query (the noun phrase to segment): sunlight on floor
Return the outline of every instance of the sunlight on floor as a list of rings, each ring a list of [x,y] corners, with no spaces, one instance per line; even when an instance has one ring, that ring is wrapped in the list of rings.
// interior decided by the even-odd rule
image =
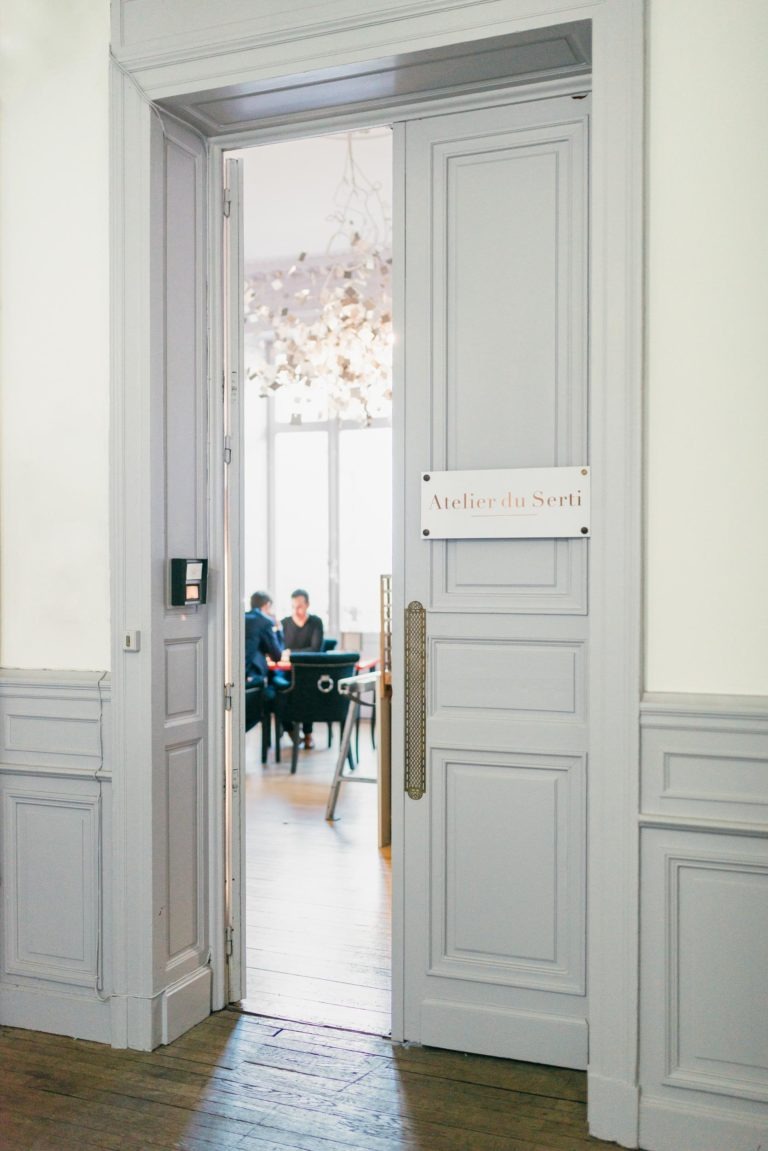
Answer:
[[[280,764],[260,764],[260,731],[255,728],[246,738],[246,800],[247,996],[242,1005],[245,1011],[384,1035],[390,1028],[390,911],[391,883],[389,850],[377,848],[377,787],[342,785],[335,822],[326,822],[324,814],[338,749],[339,733],[334,731],[334,747],[328,750],[325,724],[315,726],[316,750],[300,752],[297,774],[291,777],[289,746],[284,738]],[[375,758],[367,723],[360,729],[360,773],[375,774]]]

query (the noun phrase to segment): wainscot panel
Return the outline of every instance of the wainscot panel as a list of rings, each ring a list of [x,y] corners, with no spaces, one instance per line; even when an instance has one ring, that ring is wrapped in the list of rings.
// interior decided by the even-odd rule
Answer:
[[[768,823],[768,700],[758,697],[647,695],[643,703],[641,713],[642,813],[714,820],[730,825],[734,822]]]
[[[768,1129],[768,899],[768,700],[730,697],[648,696],[642,706],[641,927],[640,1142],[651,1151],[677,1151],[683,1146],[731,1151],[755,1151]]]
[[[15,671],[0,670],[0,837],[3,869],[2,946],[0,953],[0,1023],[110,1042],[111,1035],[110,984],[110,849],[111,777],[107,760],[110,687],[107,673]]]

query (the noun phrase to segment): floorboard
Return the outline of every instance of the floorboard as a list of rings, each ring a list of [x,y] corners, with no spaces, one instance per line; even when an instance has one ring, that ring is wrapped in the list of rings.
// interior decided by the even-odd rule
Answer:
[[[247,741],[247,996],[242,1011],[219,1012],[169,1046],[152,1053],[118,1051],[88,1042],[0,1027],[0,1151],[585,1151],[616,1146],[589,1137],[586,1126],[586,1081],[584,1073],[418,1047],[394,1046],[388,1041],[390,973],[390,857],[376,845],[376,788],[365,786],[343,787],[333,825],[323,819],[335,752],[302,751],[296,776],[290,776],[287,749],[281,765],[260,766],[258,732]]]
[[[296,774],[291,776],[289,745],[284,737],[280,765],[271,752],[267,766],[260,763],[260,732],[255,728],[246,739],[246,996],[241,1005],[244,1010],[268,1016],[385,1035],[390,1032],[390,853],[377,847],[377,788],[369,785],[342,785],[333,824],[326,821],[324,815],[338,747],[338,731],[332,749],[327,748],[325,727],[317,724],[315,750],[301,750]],[[375,759],[368,723],[360,731],[361,774],[375,775]]]
[[[415,1047],[398,1047],[375,1035],[226,1011],[213,1016],[175,1042],[152,1053],[114,1050],[89,1042],[0,1027],[0,1151],[322,1151],[592,1151],[617,1146],[590,1138],[586,1130],[585,1075],[578,1072]]]

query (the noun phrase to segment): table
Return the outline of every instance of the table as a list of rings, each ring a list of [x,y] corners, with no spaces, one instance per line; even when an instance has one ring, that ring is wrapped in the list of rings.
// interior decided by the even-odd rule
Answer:
[[[342,782],[378,783],[377,777],[356,775],[345,773],[345,767],[348,755],[352,733],[363,696],[376,691],[380,675],[378,671],[368,671],[357,675],[340,679],[337,684],[337,688],[340,693],[349,697],[350,703],[344,723],[338,757],[329,795],[325,816],[326,820],[333,820],[340,787]]]
[[[356,669],[358,673],[364,673],[372,671],[379,663],[378,657],[360,661],[356,664]],[[292,666],[290,660],[282,660],[275,662],[268,658],[267,663],[270,669],[290,672]],[[299,654],[306,654],[302,650]],[[331,655],[337,653],[327,653]]]

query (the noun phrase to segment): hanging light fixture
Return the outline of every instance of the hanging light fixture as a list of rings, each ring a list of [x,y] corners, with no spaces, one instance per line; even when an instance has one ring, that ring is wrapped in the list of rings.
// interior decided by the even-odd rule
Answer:
[[[333,417],[365,423],[391,415],[392,342],[391,283],[391,220],[379,188],[361,170],[354,153],[354,133],[346,133],[345,163],[329,220],[335,226],[324,256],[309,258],[303,252],[286,271],[276,270],[247,280],[245,306],[247,320],[258,325],[261,333],[255,363],[249,368],[248,377],[259,382],[261,396],[275,395],[292,422]]]

